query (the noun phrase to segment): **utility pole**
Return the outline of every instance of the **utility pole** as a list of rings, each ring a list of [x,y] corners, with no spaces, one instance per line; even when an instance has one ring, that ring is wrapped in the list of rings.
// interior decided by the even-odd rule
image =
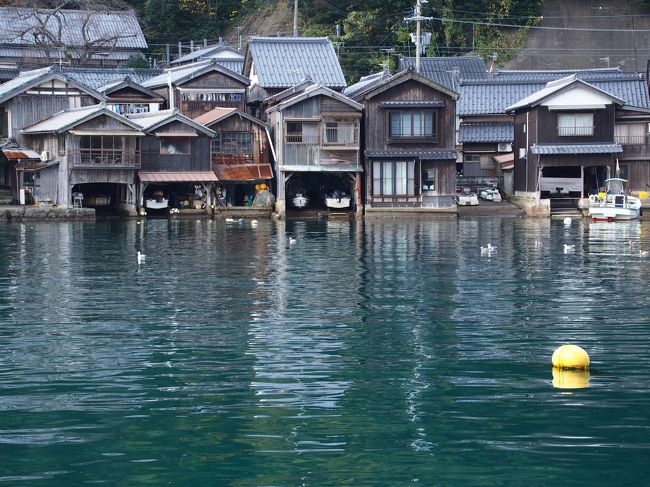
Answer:
[[[298,0],[295,0],[294,4],[293,21],[293,37],[298,37]]]
[[[428,3],[428,0],[417,0],[415,8],[414,16],[403,20],[408,21],[416,21],[416,33],[415,37],[416,49],[416,72],[420,72],[421,38],[421,24],[420,24],[422,20],[431,20],[431,17],[423,17],[421,14],[421,8],[423,3]]]

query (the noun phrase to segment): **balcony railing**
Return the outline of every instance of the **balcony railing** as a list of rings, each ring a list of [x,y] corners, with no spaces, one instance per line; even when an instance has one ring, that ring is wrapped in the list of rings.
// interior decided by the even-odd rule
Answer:
[[[138,168],[141,166],[140,151],[129,152],[119,149],[80,149],[74,152],[73,163],[74,167],[93,168]]]
[[[358,146],[358,124],[339,124],[333,127],[325,127],[323,145],[326,146]]]
[[[570,127],[558,127],[558,136],[593,136],[594,132],[594,126],[572,126]]]
[[[648,139],[646,135],[635,135],[631,136],[615,136],[615,142],[621,145],[643,145],[647,144]]]

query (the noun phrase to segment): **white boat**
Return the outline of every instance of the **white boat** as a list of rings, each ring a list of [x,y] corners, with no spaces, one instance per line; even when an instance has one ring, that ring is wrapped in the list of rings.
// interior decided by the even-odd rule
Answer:
[[[163,209],[168,207],[168,202],[169,202],[167,198],[150,198],[145,200],[145,207],[149,209]]]
[[[309,201],[309,198],[302,193],[298,192],[300,193],[296,193],[292,200],[293,206],[299,209],[306,207]]]
[[[336,209],[340,209],[349,208],[351,200],[349,196],[339,191],[335,191],[331,194],[325,196],[325,203],[328,208]]]
[[[502,201],[501,195],[500,194],[498,190],[493,188],[485,188],[487,189],[482,189],[479,194],[479,196],[483,199],[490,201],[498,202]]]
[[[458,192],[456,196],[457,200],[457,204],[460,206],[475,206],[479,204],[477,195],[468,188],[463,188],[463,190]]]
[[[605,191],[597,194],[593,194],[589,196],[589,216],[595,221],[607,221],[632,220],[637,219],[640,214],[641,208],[641,203],[640,199],[627,194],[626,187],[627,180],[619,178],[610,178],[605,181]]]

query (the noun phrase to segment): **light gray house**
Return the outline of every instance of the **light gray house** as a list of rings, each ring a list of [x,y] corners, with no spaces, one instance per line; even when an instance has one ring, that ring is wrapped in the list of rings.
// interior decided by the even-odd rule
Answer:
[[[266,111],[273,134],[276,164],[276,210],[280,215],[284,215],[297,193],[308,196],[311,208],[324,209],[324,195],[337,191],[351,197],[351,205],[344,210],[360,213],[362,209],[362,193],[361,174],[363,170],[360,155],[360,125],[362,105],[335,91],[319,84],[312,83],[299,90],[288,90],[291,95],[285,98],[278,94],[279,102]]]
[[[136,176],[141,164],[139,139],[144,135],[139,125],[109,109],[103,102],[102,104],[64,110],[47,119],[25,128],[21,132],[26,145],[41,155],[41,162],[31,167],[33,173],[32,192],[37,200],[50,202],[64,208],[79,204],[94,207],[111,207],[116,211],[135,214],[136,194]]]

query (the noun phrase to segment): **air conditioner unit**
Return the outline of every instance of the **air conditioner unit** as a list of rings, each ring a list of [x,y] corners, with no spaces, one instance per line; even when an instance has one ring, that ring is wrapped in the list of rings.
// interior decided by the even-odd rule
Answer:
[[[519,148],[519,159],[526,159],[526,148]]]
[[[498,143],[498,152],[511,152],[512,150],[512,144],[510,143]]]
[[[42,162],[46,162],[52,159],[50,152],[46,151],[42,151],[40,155],[40,158]]]

